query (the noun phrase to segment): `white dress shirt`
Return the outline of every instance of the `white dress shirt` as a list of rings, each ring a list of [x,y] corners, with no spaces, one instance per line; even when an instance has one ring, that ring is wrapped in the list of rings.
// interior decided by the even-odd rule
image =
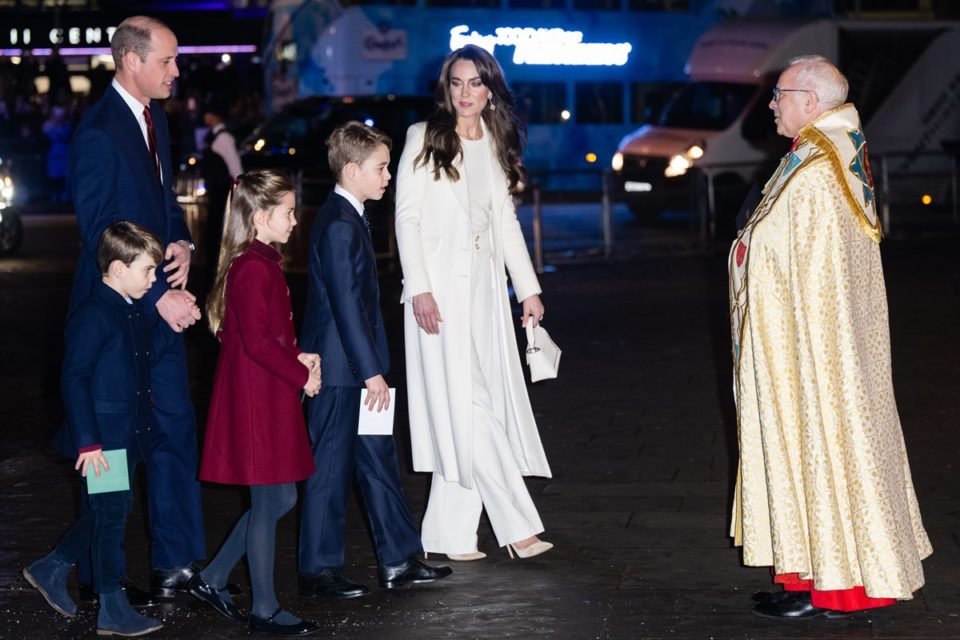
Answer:
[[[122,98],[136,118],[141,130],[144,142],[149,152],[149,142],[147,126],[143,113],[144,107],[149,108],[149,104],[143,104],[123,88],[115,77],[112,82],[112,85]],[[154,160],[160,167],[159,156]],[[163,182],[162,169],[161,170],[161,182]]]
[[[359,215],[364,216],[364,208],[362,203],[352,194],[338,184],[334,188],[334,192],[348,200],[353,206]]]

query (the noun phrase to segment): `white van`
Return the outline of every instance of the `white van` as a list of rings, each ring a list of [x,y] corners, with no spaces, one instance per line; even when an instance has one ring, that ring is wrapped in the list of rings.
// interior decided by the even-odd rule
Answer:
[[[721,23],[703,34],[692,51],[686,70],[690,78],[654,124],[645,125],[622,140],[611,162],[622,197],[638,217],[653,217],[666,208],[689,208],[697,197],[705,198],[720,227],[728,227],[750,186],[767,178],[791,141],[776,135],[769,103],[776,78],[792,57],[818,53],[837,63],[850,80],[850,101],[857,106],[863,120],[872,157],[903,151],[905,155],[888,158],[888,169],[899,172],[919,171],[933,162],[926,152],[942,153],[944,141],[960,139],[960,30],[955,23],[907,23],[821,20],[804,22],[738,19]]]

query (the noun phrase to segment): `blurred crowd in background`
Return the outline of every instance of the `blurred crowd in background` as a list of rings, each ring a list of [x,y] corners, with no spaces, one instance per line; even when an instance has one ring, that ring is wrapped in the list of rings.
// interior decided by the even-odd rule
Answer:
[[[70,209],[68,174],[68,145],[73,132],[87,107],[99,99],[113,78],[113,71],[103,64],[83,73],[89,81],[89,93],[78,93],[71,90],[71,72],[60,56],[54,55],[41,60],[25,56],[15,62],[9,58],[0,58],[0,158],[9,167],[17,185],[17,200],[27,211],[61,211]],[[212,100],[227,106],[227,126],[239,142],[264,120],[261,68],[248,60],[224,59],[218,56],[197,55],[178,57],[180,75],[173,97],[164,103],[171,129],[173,159],[176,165],[203,144],[206,129],[202,118],[204,105]],[[39,84],[37,78],[47,78]]]

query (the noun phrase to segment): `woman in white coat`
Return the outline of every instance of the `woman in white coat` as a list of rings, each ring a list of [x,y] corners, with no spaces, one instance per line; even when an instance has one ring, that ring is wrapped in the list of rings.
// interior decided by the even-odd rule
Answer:
[[[484,507],[499,544],[521,557],[532,557],[553,547],[536,536],[544,529],[522,476],[551,476],[527,394],[508,299],[506,270],[522,307],[521,323],[539,323],[545,311],[539,297],[541,291],[516,216],[511,194],[521,182],[522,128],[512,111],[512,99],[497,61],[483,49],[469,45],[450,54],[443,63],[436,91],[436,108],[427,121],[410,126],[398,171],[396,231],[404,278],[405,336],[412,455],[415,470],[434,472],[421,535],[425,552],[445,553],[452,560],[477,560],[486,556],[477,549],[477,527]]]

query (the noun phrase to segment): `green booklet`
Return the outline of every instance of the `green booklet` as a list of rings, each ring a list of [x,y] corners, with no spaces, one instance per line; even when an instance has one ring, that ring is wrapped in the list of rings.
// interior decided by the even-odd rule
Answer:
[[[98,478],[94,472],[92,465],[87,468],[87,493],[92,494],[130,490],[129,476],[127,462],[127,453],[125,449],[117,449],[115,450],[104,450],[103,454],[109,466],[109,471],[102,470]]]

